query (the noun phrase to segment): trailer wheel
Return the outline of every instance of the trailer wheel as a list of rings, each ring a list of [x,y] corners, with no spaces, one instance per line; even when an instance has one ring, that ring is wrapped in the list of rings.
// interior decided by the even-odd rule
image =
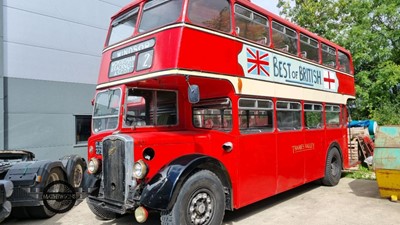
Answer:
[[[48,209],[47,208],[46,206],[42,205],[41,206],[27,207],[28,212],[31,217],[43,219],[44,218],[49,218],[55,215],[56,213]],[[65,182],[65,179],[63,171],[59,168],[55,168],[51,169],[48,177],[47,178],[46,183],[45,181],[46,186],[55,181],[60,180],[64,180]],[[62,187],[59,187],[55,186],[51,191],[56,192],[62,192],[63,190],[58,189]],[[56,200],[52,200],[53,202],[49,203],[54,205],[58,204],[61,204],[61,202],[57,202]]]
[[[89,201],[91,200],[87,200],[87,205],[88,203],[89,208],[99,219],[104,220],[111,220],[117,218],[118,214],[104,209],[99,206],[94,204]]]
[[[329,150],[326,162],[325,172],[325,176],[322,180],[322,183],[327,186],[334,186],[338,184],[341,177],[341,173],[342,161],[341,156],[338,149],[334,147]]]
[[[82,184],[84,171],[86,170],[86,165],[82,159],[83,158],[78,158],[73,167],[72,172],[70,175],[69,180],[71,185],[75,188],[77,188],[81,186]]]
[[[190,224],[213,225],[221,224],[225,213],[225,197],[222,184],[218,177],[213,173],[205,169],[194,174],[183,184],[176,201],[171,211],[165,211],[161,212],[161,224],[164,225]]]
[[[75,188],[77,188],[81,187],[83,180],[84,173],[86,169],[87,168],[86,163],[83,158],[82,158],[78,155],[68,155],[61,158],[59,159],[62,161],[67,161],[65,167],[66,167],[67,179],[70,184]]]

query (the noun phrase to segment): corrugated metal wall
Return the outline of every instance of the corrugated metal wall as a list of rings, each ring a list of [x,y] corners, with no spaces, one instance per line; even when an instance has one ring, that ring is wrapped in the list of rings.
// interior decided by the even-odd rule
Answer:
[[[75,115],[90,115],[92,107],[90,102],[94,95],[103,45],[111,16],[130,1],[126,0],[84,0],[64,0],[60,1],[46,0],[5,0],[3,4],[3,31],[4,37],[2,54],[4,65],[2,70],[4,75],[4,101],[3,146],[7,149],[26,149],[34,152],[38,159],[56,159],[66,154],[77,153],[86,156],[86,146],[75,146]],[[0,94],[0,104],[2,104],[2,99]],[[0,137],[0,150],[2,140]]]

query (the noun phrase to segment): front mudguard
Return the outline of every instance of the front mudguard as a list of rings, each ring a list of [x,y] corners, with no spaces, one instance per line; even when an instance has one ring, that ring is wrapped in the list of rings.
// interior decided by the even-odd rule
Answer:
[[[13,193],[9,199],[11,202],[13,207],[30,206],[39,206],[44,204],[41,200],[41,194],[46,185],[46,182],[53,168],[60,168],[63,174],[66,179],[65,166],[59,161],[41,160],[39,161],[31,161],[21,162],[14,165],[9,169],[4,179],[12,182],[14,186]]]
[[[140,200],[140,204],[150,208],[162,211],[171,209],[175,202],[178,194],[183,184],[192,173],[199,169],[209,169],[217,175],[226,189],[227,190],[231,190],[231,185],[229,177],[225,168],[222,163],[215,159],[208,156],[197,154],[187,155],[179,158],[173,161],[158,172],[143,189]],[[227,195],[230,195],[230,191],[228,191]]]

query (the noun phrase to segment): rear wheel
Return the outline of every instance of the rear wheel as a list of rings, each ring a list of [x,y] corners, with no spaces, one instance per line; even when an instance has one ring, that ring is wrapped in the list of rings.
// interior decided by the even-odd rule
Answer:
[[[338,184],[341,177],[342,160],[339,151],[336,147],[334,147],[329,150],[328,155],[326,161],[325,172],[325,176],[322,180],[322,183],[327,186],[334,186]]]
[[[167,211],[161,212],[161,225],[187,225],[191,224],[198,225],[218,225],[222,223],[225,211],[225,197],[222,184],[217,176],[213,173],[204,169],[194,174],[185,182],[180,191],[176,201],[171,211]]]
[[[41,205],[42,206],[28,207],[27,208],[30,216],[34,218],[49,218],[55,215],[56,213],[50,210],[45,206]],[[52,169],[51,169],[50,173],[46,181],[46,186],[55,181],[61,180],[65,181],[64,175],[61,169],[59,168],[54,168]],[[61,186],[60,185],[56,185],[49,189],[49,191],[57,193],[63,191]],[[63,204],[59,201],[55,200],[52,200],[48,203],[55,207],[52,208],[58,208],[60,207],[56,205]]]

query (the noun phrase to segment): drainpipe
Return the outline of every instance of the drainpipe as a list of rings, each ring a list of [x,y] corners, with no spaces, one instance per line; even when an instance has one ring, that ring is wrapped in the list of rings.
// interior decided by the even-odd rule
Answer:
[[[5,98],[6,92],[5,94],[4,75],[4,54],[3,47],[4,43],[3,30],[4,21],[5,21],[3,17],[3,5],[2,3],[0,10],[0,62],[0,150],[6,149],[5,148],[5,139],[6,133],[5,128]]]

